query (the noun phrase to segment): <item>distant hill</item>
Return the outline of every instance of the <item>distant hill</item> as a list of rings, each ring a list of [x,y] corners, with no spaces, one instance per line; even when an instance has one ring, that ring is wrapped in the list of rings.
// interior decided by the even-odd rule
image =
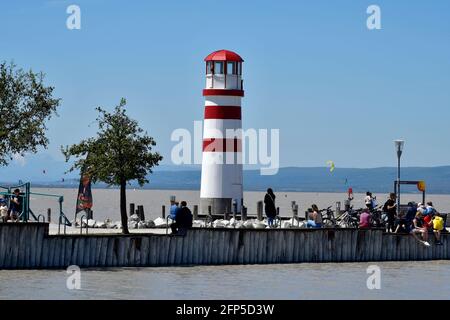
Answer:
[[[393,191],[393,185],[397,173],[396,168],[387,167],[366,169],[342,168],[337,168],[331,173],[328,168],[321,167],[309,168],[288,167],[280,169],[277,175],[271,176],[261,176],[259,170],[244,170],[244,189],[250,191],[260,191],[270,187],[280,191],[325,192],[344,192],[351,186],[354,192],[364,192],[368,190],[378,193],[385,193]],[[200,186],[201,172],[198,168],[188,170],[172,171],[167,169],[157,170],[149,177],[151,182],[143,188],[154,189],[171,189],[198,190]],[[427,192],[435,194],[450,194],[450,165],[441,167],[414,167],[402,168],[402,180],[425,180],[427,185]],[[71,179],[64,182],[33,182],[35,186],[39,185],[63,187],[75,187],[79,185],[77,179]],[[404,186],[402,190],[407,193],[418,190],[413,186]],[[95,187],[106,187],[102,183]],[[139,187],[134,182],[131,187]]]
[[[351,186],[355,192],[364,192],[368,190],[383,193],[392,191],[393,183],[396,178],[397,169],[393,167],[386,167],[365,169],[345,168],[337,168],[331,173],[327,167],[286,167],[279,170],[278,174],[271,176],[261,176],[259,170],[244,170],[244,190],[264,191],[269,186],[280,191],[329,192],[344,192]],[[75,172],[64,174],[70,166],[62,160],[53,158],[46,154],[28,155],[25,161],[13,161],[8,167],[0,167],[0,184],[16,184],[20,181],[31,181],[33,186],[78,187],[79,175]],[[201,166],[186,166],[162,165],[155,168],[153,174],[149,177],[150,183],[143,188],[152,189],[185,189],[196,190],[200,189]],[[402,168],[402,180],[425,180],[427,184],[427,192],[432,193],[450,194],[450,166],[443,166],[439,167],[412,167]],[[416,190],[413,186],[402,188],[406,192]],[[107,187],[103,184],[99,184],[94,187]],[[139,187],[134,182],[133,187]]]

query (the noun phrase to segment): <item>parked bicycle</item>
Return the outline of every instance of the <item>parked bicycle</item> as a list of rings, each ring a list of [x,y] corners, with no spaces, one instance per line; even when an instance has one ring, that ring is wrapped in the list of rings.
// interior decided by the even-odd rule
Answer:
[[[363,208],[355,210],[351,207],[336,219],[337,221],[337,226],[343,228],[358,228],[359,226],[359,214],[362,212]]]
[[[371,224],[373,227],[380,228],[385,227],[386,223],[386,221],[384,220],[382,208],[381,206],[376,206],[375,208],[370,211],[371,219]]]
[[[333,228],[337,226],[336,219],[334,213],[333,209],[332,211],[331,208],[333,206],[329,206],[328,208],[320,210],[319,212],[322,216],[322,223],[324,227],[329,228]]]

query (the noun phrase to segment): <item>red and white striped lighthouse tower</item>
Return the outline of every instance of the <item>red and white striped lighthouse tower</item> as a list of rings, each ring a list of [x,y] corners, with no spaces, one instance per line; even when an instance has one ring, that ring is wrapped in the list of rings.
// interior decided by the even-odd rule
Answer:
[[[211,214],[218,214],[233,212],[233,203],[236,202],[237,212],[241,211],[243,199],[242,170],[242,146],[241,99],[244,95],[242,75],[242,65],[243,59],[236,53],[226,50],[220,50],[210,54],[205,58],[206,64],[206,87],[203,91],[205,102],[202,167],[200,200],[202,213],[208,213],[208,207],[211,207]],[[233,131],[236,135],[230,136]]]

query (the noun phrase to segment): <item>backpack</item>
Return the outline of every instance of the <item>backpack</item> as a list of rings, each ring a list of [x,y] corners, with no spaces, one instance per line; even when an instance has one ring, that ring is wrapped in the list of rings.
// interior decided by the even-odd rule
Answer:
[[[438,230],[443,230],[444,226],[444,221],[442,217],[438,216],[436,216],[433,221],[433,229]]]

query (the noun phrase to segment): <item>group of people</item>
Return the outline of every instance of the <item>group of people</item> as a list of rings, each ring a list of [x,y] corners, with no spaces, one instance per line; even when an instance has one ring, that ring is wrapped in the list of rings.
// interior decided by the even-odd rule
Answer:
[[[417,204],[413,202],[408,203],[408,208],[407,212],[401,211],[397,215],[397,199],[395,193],[390,193],[389,197],[382,207],[382,214],[381,218],[385,223],[387,232],[398,233],[410,233],[416,239],[428,247],[428,235],[432,232],[435,236],[435,245],[442,245],[440,240],[441,234],[445,227],[445,222],[443,217],[434,207],[432,202],[422,203]],[[364,208],[359,216],[359,228],[364,229],[372,228],[373,213],[378,205],[376,198],[369,190],[365,195],[364,202],[367,208]],[[264,197],[265,211],[269,227],[273,227],[273,222],[277,214],[275,203],[275,195],[270,187]],[[322,228],[323,224],[322,216],[321,212],[316,204],[312,204],[310,208],[308,208],[307,213],[306,226],[309,228]],[[353,199],[349,198],[349,202]]]
[[[432,231],[435,236],[435,245],[443,245],[440,241],[441,232],[443,231],[445,224],[444,220],[440,213],[435,209],[432,202],[427,202],[426,204],[410,202],[408,205],[408,211],[405,213],[401,213],[397,219],[397,227],[395,232],[410,232],[417,240],[421,241],[428,246],[428,234]],[[419,238],[420,235],[422,239]]]
[[[388,200],[384,204],[382,208],[383,214],[381,218],[385,223],[388,232],[395,232],[396,228],[396,214],[397,210],[396,195],[395,193],[390,193]],[[372,193],[368,191],[364,200],[366,208],[364,208],[359,216],[359,228],[364,229],[371,228],[372,224],[372,213],[375,209],[377,205],[376,198]]]
[[[187,230],[192,227],[193,216],[190,209],[187,206],[187,202],[185,201],[178,202],[172,199],[170,210],[170,219],[173,221],[170,226],[171,228],[172,234],[185,235]]]
[[[0,198],[0,214],[1,222],[6,222],[8,221],[17,222],[19,219],[20,214],[22,210],[22,202],[20,194],[20,189],[15,189],[12,196],[9,197],[9,205],[8,207],[8,202],[6,198]]]
[[[440,237],[445,225],[445,221],[441,215],[434,207],[431,201],[425,204],[421,203],[409,202],[407,212],[401,211],[397,214],[397,199],[395,193],[390,193],[389,198],[385,203],[382,208],[383,213],[382,218],[386,223],[386,231],[394,233],[410,233],[419,241],[428,246],[428,236],[430,232],[434,233],[436,241],[434,243],[441,246]],[[363,229],[371,227],[371,211],[376,207],[370,202],[373,198],[372,194],[368,192],[365,199],[366,207],[360,215],[359,227]]]

